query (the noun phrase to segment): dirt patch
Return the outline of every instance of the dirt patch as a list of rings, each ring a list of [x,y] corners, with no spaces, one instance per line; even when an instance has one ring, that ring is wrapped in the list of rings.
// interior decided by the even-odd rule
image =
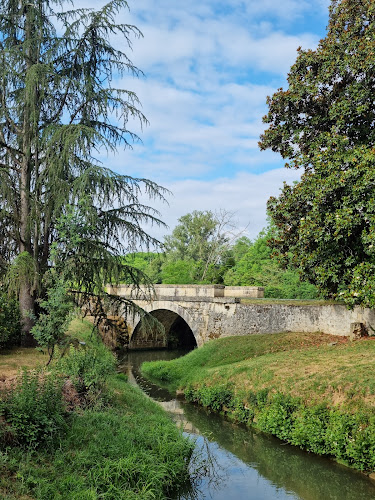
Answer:
[[[17,383],[17,376],[13,376],[5,378],[4,376],[0,377],[0,393],[7,392],[8,392],[14,389]]]

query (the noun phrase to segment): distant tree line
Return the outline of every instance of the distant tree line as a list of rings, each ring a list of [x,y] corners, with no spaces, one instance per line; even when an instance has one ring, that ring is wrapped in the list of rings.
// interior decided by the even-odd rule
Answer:
[[[270,227],[262,231],[254,241],[243,235],[236,229],[231,214],[224,211],[219,212],[205,211],[194,211],[181,217],[178,224],[170,235],[165,236],[164,252],[142,252],[126,255],[125,260],[127,264],[142,271],[154,284],[214,284],[260,286],[265,287],[265,296],[276,298],[318,298],[318,293],[316,287],[305,281],[300,280],[298,272],[287,265],[283,267],[271,256],[271,249],[267,243],[272,237],[274,230]]]

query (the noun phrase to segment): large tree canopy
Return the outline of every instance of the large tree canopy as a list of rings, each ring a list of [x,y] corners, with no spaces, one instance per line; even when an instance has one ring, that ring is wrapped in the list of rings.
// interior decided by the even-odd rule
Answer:
[[[99,160],[106,152],[129,146],[136,137],[127,127],[129,116],[146,123],[134,92],[116,88],[113,82],[126,72],[138,76],[139,71],[124,52],[115,48],[110,42],[115,35],[122,36],[122,47],[130,48],[132,37],[141,35],[135,26],[117,23],[119,11],[128,5],[125,0],[113,0],[99,10],[63,8],[66,2],[58,0],[4,0],[0,7],[0,231],[0,269],[7,270],[18,285],[25,332],[31,328],[30,312],[34,311],[35,301],[43,295],[43,278],[52,264],[51,249],[54,242],[60,249],[53,254],[68,260],[70,282],[88,295],[103,290],[104,279],[111,283],[125,270],[120,256],[134,249],[138,242],[149,243],[152,239],[142,229],[142,222],[159,223],[157,213],[140,202],[139,195],[143,190],[152,196],[162,196],[162,189],[151,181],[118,174],[105,167]],[[60,218],[71,221],[75,232],[67,243],[67,226]]]
[[[224,269],[219,269],[220,265],[224,262],[231,242],[235,237],[236,231],[232,213],[222,209],[216,212],[195,210],[179,218],[178,223],[171,235],[165,236],[165,254],[167,262],[163,267],[162,278],[165,283],[174,283],[177,276],[183,276],[183,283],[200,282],[217,282],[221,280]],[[178,268],[175,266],[178,261]]]
[[[292,186],[285,185],[280,196],[269,201],[269,213],[278,230],[272,242],[277,254],[286,262],[292,261],[305,278],[316,284],[326,297],[343,298],[348,304],[375,305],[375,82],[375,0],[334,0],[331,6],[327,36],[320,42],[316,50],[299,50],[297,59],[288,76],[288,90],[281,89],[268,99],[269,112],[263,120],[270,125],[261,138],[260,147],[278,152],[290,162],[286,166],[304,170],[301,180]]]

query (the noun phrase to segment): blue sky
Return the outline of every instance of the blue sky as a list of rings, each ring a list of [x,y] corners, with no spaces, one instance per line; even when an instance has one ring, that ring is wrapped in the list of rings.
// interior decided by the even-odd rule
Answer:
[[[291,65],[295,60],[297,47],[314,48],[324,35],[328,19],[328,0],[184,0],[129,0],[130,13],[125,11],[120,17],[122,21],[136,25],[145,36],[141,39],[135,39],[130,57],[146,76],[140,79],[125,78],[118,82],[119,86],[136,92],[142,103],[142,110],[151,124],[141,131],[136,123],[130,123],[129,128],[139,133],[144,142],[105,160],[114,170],[130,175],[150,178],[171,190],[174,196],[168,197],[169,205],[158,205],[162,218],[169,226],[169,230],[151,230],[159,238],[172,230],[179,217],[193,210],[215,210],[224,209],[234,212],[239,228],[247,227],[247,234],[253,239],[266,224],[266,202],[269,196],[277,194],[284,180],[291,183],[300,173],[284,169],[281,158],[271,152],[260,152],[257,143],[264,128],[262,117],[267,111],[266,98],[286,83],[286,76]],[[76,6],[102,6],[99,0],[82,0],[74,2]]]

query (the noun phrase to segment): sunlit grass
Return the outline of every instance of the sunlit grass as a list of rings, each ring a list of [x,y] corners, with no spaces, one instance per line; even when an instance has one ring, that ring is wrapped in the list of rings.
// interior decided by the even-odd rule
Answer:
[[[375,342],[372,338],[351,342],[345,338],[335,337],[317,333],[313,334],[282,333],[278,334],[253,335],[246,337],[231,337],[211,341],[199,349],[182,358],[173,361],[145,363],[142,368],[145,374],[170,384],[174,388],[183,388],[190,384],[230,384],[238,391],[258,391],[265,388],[303,398],[308,403],[326,402],[332,405],[341,406],[345,405],[353,407],[364,406],[375,406],[375,380],[373,376]]]
[[[9,349],[0,349],[0,381],[10,377],[16,376],[23,368],[34,369],[45,366],[49,358],[48,354],[37,348],[33,347],[16,347]],[[93,325],[83,318],[83,320],[77,317],[71,323],[67,332],[67,335],[82,341],[88,341],[97,335],[93,329]]]

